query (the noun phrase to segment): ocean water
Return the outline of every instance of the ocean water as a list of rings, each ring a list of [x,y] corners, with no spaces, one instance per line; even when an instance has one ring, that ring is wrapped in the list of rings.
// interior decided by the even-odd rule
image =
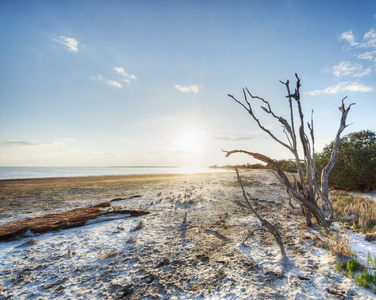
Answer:
[[[123,175],[137,175],[160,174],[185,174],[204,173],[225,172],[230,170],[226,169],[216,169],[205,167],[131,167],[0,167],[0,179],[15,179],[38,178],[70,177],[100,176]]]

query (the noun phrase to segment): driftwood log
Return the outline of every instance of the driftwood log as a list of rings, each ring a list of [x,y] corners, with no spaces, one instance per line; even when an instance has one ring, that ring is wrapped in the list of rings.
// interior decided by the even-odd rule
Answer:
[[[139,216],[149,214],[149,211],[141,210],[110,210],[112,206],[110,202],[103,202],[99,204],[91,207],[73,209],[69,211],[51,214],[19,220],[0,225],[0,241],[8,239],[15,236],[23,234],[29,230],[33,233],[45,233],[51,231],[76,227],[83,226],[89,221],[95,219],[100,216],[118,214],[128,214],[131,216]]]

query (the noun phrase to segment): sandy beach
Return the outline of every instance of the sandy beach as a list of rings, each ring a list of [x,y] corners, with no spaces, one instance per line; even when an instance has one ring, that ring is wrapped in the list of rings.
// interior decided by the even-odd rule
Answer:
[[[0,180],[0,224],[31,217],[93,205],[116,198],[137,195],[141,197],[112,203],[119,208],[149,210],[150,214],[139,217],[123,217],[99,222],[89,221],[85,226],[36,235],[31,232],[4,242],[0,242],[0,299],[373,299],[375,294],[356,285],[353,279],[341,275],[335,269],[335,258],[316,241],[323,238],[318,227],[307,228],[298,210],[293,210],[288,204],[288,197],[271,171],[255,170],[241,174],[246,190],[254,197],[260,199],[257,211],[275,224],[279,224],[290,262],[283,265],[279,259],[279,248],[269,234],[259,231],[244,243],[248,229],[259,226],[258,220],[247,211],[235,204],[233,200],[242,200],[242,194],[234,173],[183,175],[115,176],[76,178],[9,180]],[[359,261],[365,262],[367,251],[376,256],[375,245],[364,241],[362,234],[348,233],[344,227],[336,226],[341,234],[351,234],[351,240],[359,251]]]

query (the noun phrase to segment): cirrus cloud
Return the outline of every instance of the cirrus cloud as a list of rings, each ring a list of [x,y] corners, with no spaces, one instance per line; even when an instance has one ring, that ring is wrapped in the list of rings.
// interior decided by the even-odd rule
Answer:
[[[184,86],[177,84],[175,85],[175,89],[176,89],[181,92],[184,93],[198,93],[199,89],[200,88],[196,85],[188,86]]]
[[[0,139],[0,146],[4,146],[2,147],[9,146],[25,147],[34,146],[40,146],[44,147],[45,146],[53,146],[60,145],[60,143],[54,142],[39,141],[33,140],[21,140],[7,139],[9,140],[4,139]]]

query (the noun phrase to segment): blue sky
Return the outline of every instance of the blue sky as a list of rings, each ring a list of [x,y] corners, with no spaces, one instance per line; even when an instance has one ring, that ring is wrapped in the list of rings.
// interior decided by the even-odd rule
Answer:
[[[354,103],[348,118],[350,125],[343,134],[366,129],[376,131],[376,1],[208,1],[13,1],[0,1],[0,166],[113,166],[156,165],[202,166],[257,162],[241,155],[225,158],[221,150],[243,149],[264,154],[276,159],[291,158],[290,153],[282,148],[261,131],[244,110],[226,95],[231,94],[242,99],[242,87],[248,87],[251,92],[270,101],[275,113],[287,117],[286,89],[278,80],[290,80],[293,87],[295,71],[302,80],[301,94],[306,120],[310,120],[310,112],[314,110],[316,145],[318,151],[335,136],[339,124],[340,114],[338,110],[342,99],[347,96],[346,104]],[[282,128],[258,109],[258,115],[265,125],[283,138]]]

